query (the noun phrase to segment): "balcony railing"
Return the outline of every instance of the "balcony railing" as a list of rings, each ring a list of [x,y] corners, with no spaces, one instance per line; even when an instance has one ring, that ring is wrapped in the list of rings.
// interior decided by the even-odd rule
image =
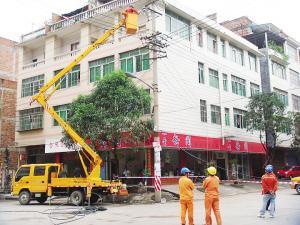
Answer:
[[[112,10],[113,9],[131,4],[139,0],[114,0],[116,1],[109,2],[98,7],[96,7],[92,9],[81,13],[71,17],[67,19],[62,20],[56,23],[49,25],[50,29],[50,32],[65,28],[74,24],[88,19]]]
[[[76,50],[66,53],[60,54],[54,57],[54,61],[62,60],[63,59],[67,57],[71,57],[70,56],[72,57],[76,55],[80,52],[80,49],[76,49]]]
[[[21,42],[22,42],[32,39],[40,37],[44,35],[45,35],[45,28],[43,28],[45,27],[41,28],[35,31],[31,32],[27,34],[25,34],[21,36]]]
[[[23,68],[22,66],[23,70],[25,70],[37,67],[41,65],[44,65],[45,64],[45,60],[41,60],[41,61],[36,62],[24,65],[23,64]]]

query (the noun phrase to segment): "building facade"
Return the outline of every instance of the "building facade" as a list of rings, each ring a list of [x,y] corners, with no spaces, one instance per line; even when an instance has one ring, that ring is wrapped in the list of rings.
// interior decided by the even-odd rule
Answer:
[[[21,149],[27,152],[27,163],[50,162],[64,162],[71,169],[79,163],[76,153],[65,148],[60,142],[62,130],[38,104],[28,105],[30,98],[37,93],[40,87],[48,81],[84,49],[120,19],[121,13],[129,4],[140,10],[144,8],[139,17],[139,32],[135,35],[127,36],[122,28],[105,44],[99,47],[77,65],[61,82],[60,88],[48,102],[66,121],[68,116],[68,105],[80,94],[87,94],[92,90],[95,80],[114,70],[120,70],[134,74],[150,85],[157,76],[158,94],[158,131],[162,148],[161,159],[162,176],[177,176],[179,168],[184,165],[190,167],[196,175],[203,175],[206,167],[211,164],[218,166],[221,179],[234,178],[248,178],[261,175],[264,152],[257,133],[246,132],[244,116],[249,97],[261,90],[259,59],[262,55],[256,46],[210,19],[203,16],[172,1],[157,1],[149,5],[144,0],[118,0],[105,3],[89,5],[63,18],[57,16],[44,28],[23,36],[20,44],[17,107],[17,112],[20,120],[17,126],[16,139]],[[126,168],[132,176],[142,175],[146,168],[153,175],[153,151],[151,142],[145,144],[145,150],[131,150],[122,145],[115,155],[110,152],[100,152],[104,162],[102,177],[109,177],[115,174],[121,175]],[[167,58],[157,59],[156,54],[139,39],[158,31],[171,37],[168,48],[164,49],[167,53]],[[139,86],[145,84],[137,81]]]
[[[230,21],[225,21],[222,25],[240,35],[257,46],[263,55],[260,60],[262,85],[262,90],[267,93],[271,92],[275,92],[278,96],[286,105],[288,111],[295,112],[299,112],[300,94],[300,43],[286,34],[281,29],[270,23],[266,24],[256,24],[247,17],[241,17]],[[279,167],[287,165],[300,165],[300,158],[299,151],[291,146],[293,141],[290,135],[281,134],[274,164],[275,163]],[[272,145],[272,141],[270,137],[270,145]]]
[[[16,42],[0,37],[0,91],[1,89],[0,98],[0,190],[5,189],[5,182],[9,187],[9,183],[7,183],[7,177],[12,175],[17,168],[20,162],[22,163],[22,159],[20,160],[19,156],[19,152],[17,151],[15,139],[16,107],[16,90],[17,86],[16,77],[17,52],[15,46]]]

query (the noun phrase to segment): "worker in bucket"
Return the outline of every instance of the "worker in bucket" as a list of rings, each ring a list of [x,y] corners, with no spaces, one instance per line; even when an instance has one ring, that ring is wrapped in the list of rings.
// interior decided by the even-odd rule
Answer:
[[[188,168],[184,167],[181,170],[181,177],[179,180],[179,192],[180,196],[181,216],[181,224],[184,225],[186,224],[186,219],[185,221],[186,216],[186,212],[188,212],[188,217],[189,225],[193,225],[194,218],[193,217],[193,199],[194,195],[193,191],[195,186],[191,179],[189,177],[190,172],[191,172]]]
[[[266,207],[269,200],[270,202],[269,209],[270,217],[272,218],[274,217],[275,207],[275,203],[276,193],[278,186],[278,182],[277,178],[273,172],[273,166],[271,165],[267,165],[265,168],[265,172],[266,172],[262,177],[262,186],[263,204],[262,208],[260,211],[258,215],[258,217],[262,217],[261,218],[265,217]]]
[[[217,224],[217,225],[221,225],[222,223],[219,207],[219,185],[220,181],[216,174],[217,171],[216,168],[211,166],[212,167],[207,168],[208,175],[203,182],[203,187],[205,190],[205,212],[206,216],[205,217],[206,225],[212,225],[211,210],[213,209],[216,218]]]

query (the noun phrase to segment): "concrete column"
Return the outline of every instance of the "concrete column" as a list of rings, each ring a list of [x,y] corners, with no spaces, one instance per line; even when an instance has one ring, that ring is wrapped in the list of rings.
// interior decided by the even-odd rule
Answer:
[[[120,58],[120,56],[117,52],[114,56],[115,63],[114,66],[115,64],[115,69],[116,71],[121,69]]]
[[[59,50],[55,47],[59,47],[55,45],[56,40],[56,36],[49,36],[51,37],[47,37],[45,43],[45,61],[47,64],[53,62],[54,58],[54,56],[55,56],[57,52],[55,51]]]
[[[24,47],[20,46],[17,48],[19,48],[18,51],[18,72],[20,73],[22,70],[24,63]]]
[[[90,36],[91,32],[91,29],[90,24],[83,24],[80,31],[80,46],[81,50],[85,49],[89,44],[90,46],[91,34]]]
[[[230,59],[231,55],[229,43],[226,39],[225,41],[225,46],[226,58],[229,59]]]
[[[217,36],[217,54],[221,56],[222,56],[221,45],[221,40],[220,36]]]
[[[120,39],[119,39],[121,35],[122,29],[120,29],[116,32],[115,32],[113,37],[114,43],[116,43],[120,41]],[[114,24],[116,24],[120,21],[121,17],[121,14],[119,13],[115,13],[114,16]],[[125,33],[125,30],[124,31]]]

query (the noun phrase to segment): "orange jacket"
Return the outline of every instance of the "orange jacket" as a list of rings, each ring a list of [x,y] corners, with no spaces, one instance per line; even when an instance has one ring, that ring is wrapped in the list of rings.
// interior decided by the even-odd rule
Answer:
[[[278,182],[277,178],[274,173],[266,173],[266,174],[262,176],[262,194],[268,194],[272,192],[276,192],[278,188]]]
[[[207,177],[206,177],[203,183],[203,186],[205,190],[205,195],[209,196],[218,197],[219,195],[219,185],[220,181],[218,177],[216,176],[209,176]]]
[[[195,186],[191,179],[190,179],[186,176],[181,176],[181,178],[179,180],[179,188],[180,200],[192,200],[193,198],[193,191]]]

